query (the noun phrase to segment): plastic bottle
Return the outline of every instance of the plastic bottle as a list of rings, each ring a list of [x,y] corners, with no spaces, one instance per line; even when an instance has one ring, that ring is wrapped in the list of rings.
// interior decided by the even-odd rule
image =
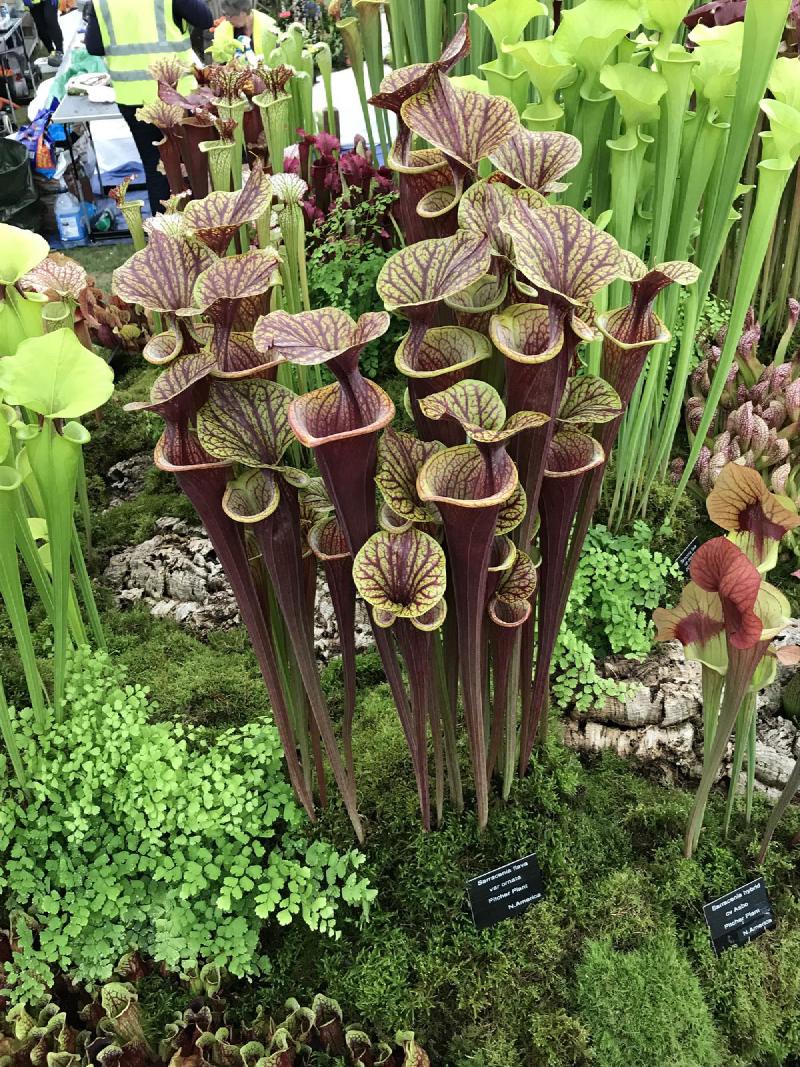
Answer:
[[[69,190],[59,194],[55,199],[54,210],[60,238],[66,244],[75,244],[86,240],[88,233],[86,214],[77,198]]]

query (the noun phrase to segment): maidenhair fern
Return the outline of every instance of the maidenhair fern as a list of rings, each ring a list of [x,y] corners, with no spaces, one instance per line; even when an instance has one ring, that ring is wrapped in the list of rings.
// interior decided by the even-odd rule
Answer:
[[[312,929],[338,938],[344,911],[366,917],[375,894],[359,871],[365,857],[354,850],[339,853],[325,842],[307,837],[308,822],[285,777],[280,740],[272,723],[264,718],[215,735],[176,722],[150,722],[153,706],[144,687],[127,685],[105,654],[82,652],[74,659],[66,686],[68,716],[40,741],[41,758],[30,775],[28,804],[0,758],[0,889],[20,946],[7,976],[13,1000],[31,1001],[49,987],[57,971],[90,986],[109,979],[120,956],[133,948],[184,974],[209,961],[238,976],[262,974],[271,966],[259,941],[263,925],[272,918],[284,926],[299,918]],[[25,747],[34,745],[32,717],[26,712],[15,716],[17,733]]]

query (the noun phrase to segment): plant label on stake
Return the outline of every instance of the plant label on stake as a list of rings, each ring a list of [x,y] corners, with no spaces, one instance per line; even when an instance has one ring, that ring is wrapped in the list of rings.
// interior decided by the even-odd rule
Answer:
[[[694,537],[677,556],[674,561],[684,574],[688,574],[691,561],[701,543],[698,537]]]
[[[728,948],[742,946],[767,931],[775,928],[776,923],[764,880],[761,877],[705,905],[703,909],[704,917],[709,929],[714,949],[717,955]]]
[[[473,920],[477,929],[486,929],[505,919],[518,916],[544,897],[544,882],[535,853],[531,853],[471,879],[466,884]]]

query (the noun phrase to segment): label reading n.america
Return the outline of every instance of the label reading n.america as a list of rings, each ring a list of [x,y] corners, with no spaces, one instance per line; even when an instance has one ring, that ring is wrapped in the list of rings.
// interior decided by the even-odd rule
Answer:
[[[521,914],[544,897],[544,883],[535,854],[531,853],[471,879],[466,883],[474,924],[479,929],[484,929],[504,920]]]
[[[763,878],[759,878],[705,905],[703,911],[710,933],[713,946],[717,954],[731,947],[740,947],[769,930],[774,930],[776,923]]]

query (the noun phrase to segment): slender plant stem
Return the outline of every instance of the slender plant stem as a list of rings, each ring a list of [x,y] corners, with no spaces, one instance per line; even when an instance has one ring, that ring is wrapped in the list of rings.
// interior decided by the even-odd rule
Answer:
[[[10,761],[18,782],[26,796],[28,792],[28,777],[20,753],[10,716],[2,681],[0,677],[0,734],[9,756]]]
[[[0,486],[0,593],[14,634],[26,681],[37,728],[41,733],[46,729],[48,716],[45,701],[45,692],[40,676],[29,625],[20,576],[13,516],[17,503],[13,498],[18,489]],[[0,468],[1,473],[9,468]]]
[[[73,523],[71,539],[71,559],[81,596],[88,619],[94,641],[97,647],[104,650],[107,648],[105,636],[94,596],[93,588],[83,555],[80,540],[77,529]]]
[[[756,862],[759,866],[763,864],[775,831],[780,821],[800,787],[800,759],[798,759],[783,790],[770,815],[765,828]]]
[[[756,668],[766,651],[768,642],[760,642],[751,649],[741,650],[728,646],[729,665],[719,718],[710,752],[706,761],[696,794],[685,837],[684,856],[691,858],[698,841],[710,792],[722,761],[743,700],[746,695]]]
[[[435,643],[434,652],[436,659],[436,670],[437,684],[443,729],[445,754],[447,766],[449,788],[451,799],[459,813],[464,809],[463,789],[458,756],[455,711],[450,698],[450,689],[447,679],[444,654],[445,642],[445,634],[442,639]],[[456,670],[456,688],[457,686],[457,668]]]
[[[749,693],[743,701],[736,720],[734,750],[731,771],[729,789],[724,820],[724,834],[727,836],[733,811],[746,749],[752,726],[755,722],[755,696]],[[750,763],[748,759],[748,777],[749,779]]]

